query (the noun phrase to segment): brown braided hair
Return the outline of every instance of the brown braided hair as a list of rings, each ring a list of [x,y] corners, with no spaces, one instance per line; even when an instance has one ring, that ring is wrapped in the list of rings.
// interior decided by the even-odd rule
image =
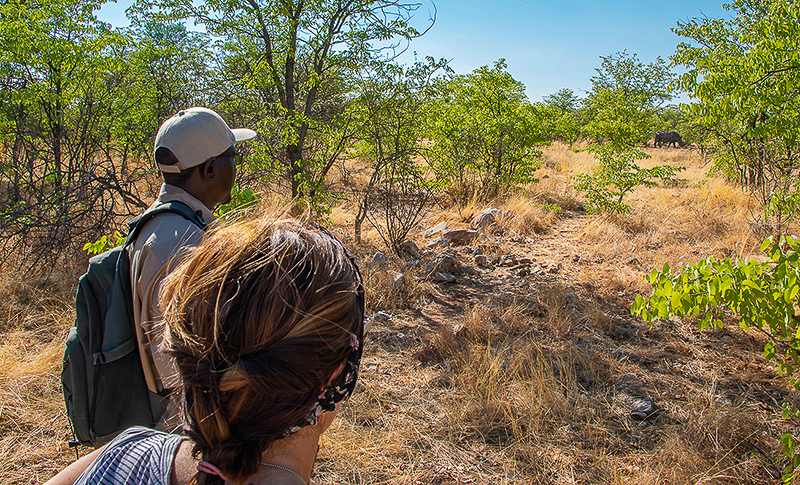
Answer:
[[[238,482],[256,473],[261,455],[271,444],[308,415],[333,372],[349,356],[351,336],[359,332],[363,319],[363,308],[358,299],[357,291],[360,280],[342,245],[327,234],[295,221],[271,221],[266,218],[235,223],[218,230],[206,240],[166,279],[161,298],[166,326],[165,339],[167,350],[175,359],[182,381],[182,410],[187,434],[194,442],[193,455],[220,468],[229,479]],[[218,476],[198,472],[194,481],[201,485],[222,482]]]

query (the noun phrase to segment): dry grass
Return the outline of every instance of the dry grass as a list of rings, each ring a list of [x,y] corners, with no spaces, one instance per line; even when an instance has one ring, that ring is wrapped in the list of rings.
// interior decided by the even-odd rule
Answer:
[[[450,284],[433,284],[419,268],[394,257],[383,267],[369,265],[375,250],[386,250],[377,232],[366,223],[361,246],[353,243],[353,202],[344,200],[331,213],[335,233],[357,254],[368,290],[368,311],[389,311],[391,319],[375,323],[367,341],[358,391],[322,441],[313,484],[567,484],[777,483],[780,471],[775,462],[782,433],[797,430],[797,423],[777,420],[780,401],[800,402],[761,354],[764,341],[733,326],[718,332],[697,332],[692,322],[665,321],[650,329],[629,315],[633,292],[647,290],[640,276],[653,267],[694,261],[712,254],[750,255],[758,241],[747,228],[749,196],[721,181],[705,178],[706,164],[691,150],[647,150],[654,156],[645,163],[687,165],[686,186],[639,189],[628,197],[633,212],[625,216],[586,216],[579,196],[570,189],[570,177],[593,167],[592,155],[557,144],[545,149],[546,165],[538,175],[541,181],[494,200],[433,209],[410,238],[425,249],[423,230],[443,220],[451,227],[466,227],[487,206],[511,212],[487,238],[471,245],[489,256],[511,255],[531,261],[529,275],[507,266],[478,271],[465,247],[455,251],[465,270]],[[1,483],[41,482],[75,458],[65,444],[69,436],[58,381],[63,339],[72,318],[72,288],[77,276],[63,276],[64,286],[20,283],[9,276],[0,282],[0,332],[0,454],[7,465],[0,474]],[[632,380],[660,409],[643,423],[631,419],[629,405],[620,397]],[[363,163],[334,181],[344,187],[363,183]],[[274,210],[280,200],[269,200],[259,211]],[[404,285],[392,285],[396,272],[404,274]],[[562,207],[557,213],[543,207],[545,203]]]

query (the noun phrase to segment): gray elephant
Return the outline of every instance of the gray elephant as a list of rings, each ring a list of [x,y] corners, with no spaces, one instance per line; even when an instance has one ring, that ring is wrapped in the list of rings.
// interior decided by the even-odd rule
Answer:
[[[657,147],[662,147],[662,145],[677,147],[678,146],[682,147],[686,146],[681,137],[677,132],[671,132],[659,131],[655,133],[654,140],[654,145]]]

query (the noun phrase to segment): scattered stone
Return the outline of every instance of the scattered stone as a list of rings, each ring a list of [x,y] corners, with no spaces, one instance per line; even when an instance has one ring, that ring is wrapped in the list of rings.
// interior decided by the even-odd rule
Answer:
[[[633,257],[626,260],[626,265],[641,265],[640,260],[637,259],[639,258]]]
[[[462,268],[456,256],[450,253],[444,252],[437,256],[435,260],[432,262],[433,268],[427,272],[437,271],[435,272],[452,273],[456,273],[460,272]],[[426,265],[426,270],[428,270],[429,265]]]
[[[541,266],[537,266],[531,271],[536,275],[540,275],[544,273],[544,271],[542,267]]]
[[[618,379],[614,386],[614,396],[615,408],[623,412],[627,409],[629,418],[638,421],[645,421],[657,412],[657,408],[640,378],[633,374],[625,374]]]
[[[401,288],[405,283],[405,276],[402,272],[390,271],[390,278],[392,282],[392,287],[396,290]]]
[[[428,229],[423,232],[424,237],[429,238],[447,229],[447,222],[441,222]]]
[[[416,260],[414,260],[406,261],[405,265],[407,269],[408,268],[414,267],[420,264],[420,260],[418,259]]]
[[[420,259],[422,253],[418,246],[412,241],[409,240],[402,243],[398,248],[401,255],[405,257],[405,259]]]
[[[529,263],[520,263],[522,264],[518,264],[510,268],[509,269],[510,272],[514,272],[520,270],[529,266]]]
[[[581,257],[577,254],[573,254],[572,259],[573,262],[577,263],[581,261]]]
[[[547,270],[548,274],[555,274],[561,271],[562,267],[563,266],[559,263],[560,264],[554,264],[549,266]]]
[[[372,259],[371,264],[373,266],[382,266],[387,263],[389,262],[389,260],[388,256],[383,253],[379,251],[377,252],[376,252]]]
[[[377,322],[385,322],[390,320],[392,316],[388,313],[383,311],[380,311],[373,315],[373,320]]]
[[[519,264],[529,264],[533,261],[531,259],[527,258],[522,258],[518,259],[518,261]]]
[[[517,276],[522,277],[528,276],[530,273],[530,267],[526,265],[523,267],[517,272]]]
[[[456,277],[452,274],[439,272],[435,272],[433,277],[433,281],[438,282],[449,283],[455,281]]]
[[[488,208],[481,212],[473,221],[472,226],[477,229],[485,228],[497,222],[497,221],[502,215],[502,211],[498,209],[494,208]]]
[[[492,265],[491,264],[486,256],[482,254],[478,254],[474,256],[474,263],[480,267],[489,267]]]
[[[492,265],[499,265],[501,258],[500,256],[494,256],[490,261]]]
[[[507,267],[518,265],[517,261],[516,256],[512,254],[506,254],[508,255],[504,255],[500,256],[499,260],[496,264],[500,266],[509,266]]]
[[[461,245],[468,242],[472,240],[478,236],[478,231],[473,230],[469,229],[450,229],[452,230],[447,230],[442,233],[442,237],[446,239],[450,244],[457,245]]]
[[[450,242],[446,239],[443,237],[439,237],[435,239],[434,239],[427,244],[428,249],[429,248],[440,247],[448,247],[450,246]]]
[[[455,250],[457,251],[466,254],[473,254],[476,250],[471,247],[472,246],[465,245],[464,246],[460,246]]]

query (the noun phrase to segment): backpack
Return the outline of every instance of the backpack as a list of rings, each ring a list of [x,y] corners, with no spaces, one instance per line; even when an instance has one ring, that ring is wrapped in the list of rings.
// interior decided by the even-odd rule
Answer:
[[[206,225],[200,216],[183,202],[169,202],[151,209],[128,223],[130,231],[124,244],[91,258],[87,272],[80,278],[76,296],[76,325],[70,329],[66,343],[61,379],[67,413],[73,427],[73,438],[69,443],[71,448],[80,444],[98,447],[112,440],[118,434],[134,424],[153,428],[163,413],[169,400],[168,393],[155,394],[147,388],[139,353],[134,319],[130,269],[129,247],[134,243],[144,225],[155,216],[167,212],[177,213],[203,229]]]

